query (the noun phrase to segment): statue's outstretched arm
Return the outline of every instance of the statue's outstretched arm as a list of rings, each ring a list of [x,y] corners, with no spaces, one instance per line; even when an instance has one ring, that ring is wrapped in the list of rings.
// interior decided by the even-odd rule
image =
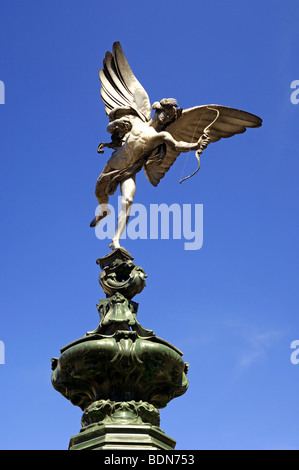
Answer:
[[[104,152],[103,148],[105,147],[110,148],[114,148],[115,144],[113,141],[108,143],[104,142],[100,143],[97,150],[98,153],[103,154]]]
[[[196,150],[200,149],[202,150],[206,148],[210,141],[209,135],[205,134],[204,134],[200,137],[196,143],[190,143],[182,141],[178,141],[173,138],[171,134],[165,131],[160,133],[160,135],[165,143],[175,150],[181,152],[186,152],[192,150]]]

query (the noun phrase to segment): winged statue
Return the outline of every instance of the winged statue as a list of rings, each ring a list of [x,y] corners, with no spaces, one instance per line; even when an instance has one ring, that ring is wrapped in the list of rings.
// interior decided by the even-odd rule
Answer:
[[[110,213],[108,205],[109,196],[113,195],[119,185],[121,193],[121,209],[118,216],[117,227],[110,248],[115,249],[120,247],[119,241],[128,221],[136,187],[135,178],[137,173],[143,168],[147,178],[153,186],[157,186],[182,152],[194,151],[198,162],[197,168],[194,173],[180,182],[192,176],[200,169],[200,155],[208,144],[245,132],[247,128],[254,128],[262,126],[262,121],[259,117],[244,111],[216,104],[198,106],[183,110],[173,98],[164,99],[151,105],[148,95],[133,73],[126,58],[119,42],[114,42],[112,53],[107,51],[103,63],[103,67],[99,72],[101,87],[101,96],[109,122],[107,130],[111,135],[111,141],[107,143],[101,143],[98,147],[98,152],[103,154],[105,146],[114,150],[97,180],[95,194],[101,209],[89,225],[94,228],[100,221]]]

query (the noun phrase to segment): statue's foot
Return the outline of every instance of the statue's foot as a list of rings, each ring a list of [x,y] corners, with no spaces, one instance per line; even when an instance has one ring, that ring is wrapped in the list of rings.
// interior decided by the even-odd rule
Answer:
[[[103,218],[107,216],[111,213],[110,209],[108,209],[101,212],[91,221],[90,226],[91,227],[95,227]]]
[[[120,243],[119,245],[119,241],[116,241],[112,240],[111,244],[109,246],[110,249],[113,250],[118,249],[116,248],[121,248]]]

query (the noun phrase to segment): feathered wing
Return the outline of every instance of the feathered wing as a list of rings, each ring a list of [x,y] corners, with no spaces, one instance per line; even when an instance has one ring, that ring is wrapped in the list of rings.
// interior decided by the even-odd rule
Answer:
[[[211,142],[216,142],[223,138],[231,137],[236,134],[240,134],[245,132],[247,128],[253,128],[262,126],[262,121],[259,117],[244,111],[219,105],[204,105],[184,110],[179,118],[164,129],[171,134],[177,141],[183,141],[191,143],[197,142],[204,130],[215,118],[217,114],[214,110],[219,110],[219,117],[209,129],[210,133],[209,136]],[[156,164],[153,161],[143,166],[148,179],[154,186],[158,185],[160,181],[173,164],[181,152],[175,150],[167,145],[165,155],[161,163]]]
[[[105,105],[105,110],[107,115],[114,109],[119,107],[126,108],[134,108],[144,120],[149,120],[151,116],[151,105],[148,95],[133,73],[124,54],[123,50],[119,42],[113,43],[113,53],[107,51],[103,63],[103,67],[99,72],[99,76],[102,87],[101,90],[101,97]]]

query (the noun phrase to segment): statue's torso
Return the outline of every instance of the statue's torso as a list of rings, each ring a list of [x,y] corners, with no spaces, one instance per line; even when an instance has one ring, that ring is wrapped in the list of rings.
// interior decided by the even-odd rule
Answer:
[[[112,168],[119,169],[123,169],[143,159],[153,151],[153,149],[159,145],[159,133],[151,126],[147,122],[143,122],[139,119],[133,121],[132,128],[126,137],[123,145],[112,153],[109,163]]]

